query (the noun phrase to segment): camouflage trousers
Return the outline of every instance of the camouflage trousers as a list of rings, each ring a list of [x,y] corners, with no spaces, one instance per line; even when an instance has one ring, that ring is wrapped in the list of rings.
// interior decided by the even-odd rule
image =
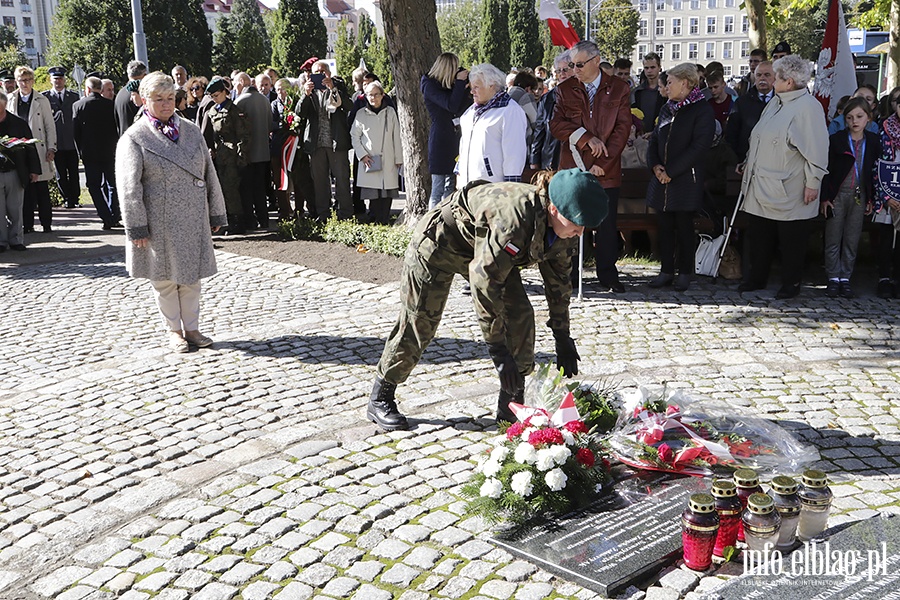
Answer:
[[[439,251],[432,254],[427,261],[420,256],[414,241],[406,254],[401,282],[401,309],[400,314],[389,336],[377,368],[377,377],[394,384],[403,383],[420,360],[424,351],[434,337],[444,311],[454,275],[458,273],[467,278],[468,259]],[[506,315],[506,345],[523,376],[533,371],[535,334],[534,312],[523,285],[518,269],[512,269],[502,291]]]
[[[227,215],[242,216],[244,212],[239,192],[240,182],[240,174],[239,169],[236,165],[228,164],[216,164],[216,170],[225,201]],[[231,223],[231,225],[238,225],[238,223]]]

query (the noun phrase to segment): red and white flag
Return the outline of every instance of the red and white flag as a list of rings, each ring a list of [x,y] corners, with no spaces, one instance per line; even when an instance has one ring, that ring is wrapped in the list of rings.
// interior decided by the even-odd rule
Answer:
[[[550,422],[558,427],[562,427],[567,423],[580,420],[580,416],[574,401],[574,396],[572,392],[568,392],[564,398],[559,408],[553,415]]]
[[[564,15],[557,4],[557,0],[541,0],[540,8],[538,15],[540,19],[547,21],[550,30],[552,43],[557,46],[563,46],[568,49],[575,45],[580,39],[578,34]]]
[[[857,87],[854,60],[850,49],[849,38],[840,0],[831,0],[827,20],[826,28],[821,50],[817,62],[817,70],[813,93],[825,110],[826,121],[830,122],[835,113],[838,102],[843,96],[853,95]]]

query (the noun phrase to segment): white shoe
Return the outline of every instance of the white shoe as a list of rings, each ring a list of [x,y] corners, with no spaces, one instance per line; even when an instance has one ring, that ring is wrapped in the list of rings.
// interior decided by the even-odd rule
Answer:
[[[169,331],[169,346],[172,351],[176,353],[186,353],[190,350],[188,342],[185,340],[180,331]]]

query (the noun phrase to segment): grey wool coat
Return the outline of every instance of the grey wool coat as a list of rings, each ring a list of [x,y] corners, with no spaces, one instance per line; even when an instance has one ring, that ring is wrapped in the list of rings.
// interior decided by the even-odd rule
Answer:
[[[171,142],[143,116],[119,138],[116,154],[116,175],[119,198],[128,241],[149,237],[149,247],[137,248],[131,243],[126,244],[126,267],[132,277],[191,285],[217,272],[210,227],[227,226],[225,203],[218,179],[199,127],[176,116],[179,138],[177,143]]]

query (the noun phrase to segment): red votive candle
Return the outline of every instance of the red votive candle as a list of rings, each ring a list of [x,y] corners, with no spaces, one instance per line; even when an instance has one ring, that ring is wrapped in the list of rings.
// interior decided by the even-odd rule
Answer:
[[[688,568],[699,571],[704,571],[709,568],[712,562],[712,554],[715,544],[719,527],[719,518],[715,508],[715,500],[710,494],[700,493],[690,495],[689,505],[682,514],[682,531],[684,562]]]
[[[741,502],[742,510],[746,509],[750,495],[754,493],[762,492],[757,473],[753,469],[743,468],[735,471],[733,476],[737,491],[737,495]],[[743,523],[739,521],[737,541],[745,541]]]
[[[724,549],[729,546],[735,546],[741,522],[742,504],[737,495],[736,485],[730,480],[721,479],[713,481],[712,494],[715,499],[715,506],[719,519],[719,527],[713,552],[715,557],[723,557]]]

